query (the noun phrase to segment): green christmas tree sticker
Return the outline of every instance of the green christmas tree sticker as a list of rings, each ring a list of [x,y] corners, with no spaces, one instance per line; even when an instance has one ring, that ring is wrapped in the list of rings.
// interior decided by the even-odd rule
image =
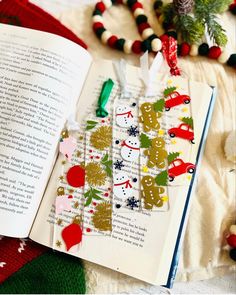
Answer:
[[[179,158],[177,157],[181,154],[178,152],[173,152],[167,155],[169,156],[167,158],[168,162],[169,166],[176,158]]]
[[[151,140],[146,134],[142,133],[140,136],[140,147],[143,148],[147,148],[151,147]]]
[[[186,124],[190,126],[192,130],[193,128],[193,118],[191,117],[185,117],[181,118],[181,121]]]
[[[164,106],[165,108],[165,103],[164,99],[160,99],[158,100],[153,104],[155,112],[163,112]]]
[[[161,172],[156,176],[155,181],[158,186],[167,186],[168,182],[168,174],[167,170]]]
[[[173,86],[174,87],[169,87],[164,90],[164,97],[167,97],[175,91],[176,91],[177,87]]]

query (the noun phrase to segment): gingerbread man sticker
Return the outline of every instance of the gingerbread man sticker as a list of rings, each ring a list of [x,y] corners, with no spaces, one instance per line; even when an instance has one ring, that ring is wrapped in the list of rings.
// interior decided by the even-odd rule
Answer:
[[[140,122],[143,123],[143,128],[144,132],[148,132],[152,130],[158,130],[160,127],[160,125],[157,118],[161,117],[161,115],[159,112],[155,112],[154,107],[152,103],[151,103],[146,102],[142,104],[140,108],[142,114],[140,117]]]
[[[165,143],[164,139],[159,137],[156,137],[152,139],[151,148],[147,150],[144,151],[144,155],[149,157],[147,164],[148,167],[152,168],[155,166],[158,168],[162,169],[162,168],[166,167],[167,158],[168,154],[166,150],[165,149]]]
[[[158,207],[162,207],[164,202],[161,196],[165,191],[166,190],[162,187],[156,186],[154,177],[150,176],[144,176],[142,179],[141,183],[143,188],[141,191],[141,195],[144,201],[144,208],[148,210],[152,210],[154,206]]]

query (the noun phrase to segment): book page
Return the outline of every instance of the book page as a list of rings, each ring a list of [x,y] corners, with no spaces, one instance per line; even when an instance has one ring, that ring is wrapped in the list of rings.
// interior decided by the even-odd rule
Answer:
[[[107,267],[140,279],[153,284],[165,284],[167,280],[183,211],[189,188],[187,185],[169,186],[169,210],[165,211],[149,211],[145,210],[141,211],[113,211],[112,228],[112,233],[106,236],[98,235],[85,235],[77,252],[67,252],[64,244],[56,225],[55,214],[55,206],[56,190],[58,186],[58,181],[61,171],[61,164],[62,158],[60,157],[57,162],[39,211],[31,232],[30,237],[37,242],[56,249]],[[78,112],[77,119],[81,123],[86,120],[91,112],[93,106],[97,101],[102,83],[109,78],[114,80],[116,87],[113,92],[112,99],[120,94],[117,80],[112,63],[108,61],[100,61],[94,63],[91,68],[80,98],[78,105]],[[201,136],[203,129],[212,92],[210,86],[195,82],[188,82],[187,80],[179,77],[171,77],[174,83],[184,87],[189,83],[190,93],[193,102],[192,111],[192,115],[195,120],[195,147],[191,157],[196,157],[196,152],[199,146]],[[142,94],[142,83],[140,79],[139,72],[137,68],[130,66],[127,68],[128,74],[128,86],[130,91],[137,97]],[[61,221],[64,226],[70,223],[72,217],[76,214],[76,210],[72,208],[72,212],[65,212],[61,217]],[[160,74],[154,82],[157,92],[159,91],[158,87],[166,77]]]
[[[27,237],[31,227],[44,191],[54,162],[59,136],[68,115],[74,109],[91,62],[90,54],[78,45],[66,39],[52,34],[1,24],[0,29],[0,157],[0,235],[16,237]]]

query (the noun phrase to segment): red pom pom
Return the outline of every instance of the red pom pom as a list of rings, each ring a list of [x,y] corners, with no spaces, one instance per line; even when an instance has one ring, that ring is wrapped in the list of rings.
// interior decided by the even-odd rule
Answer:
[[[135,41],[134,42],[132,46],[132,51],[137,54],[140,54],[142,52],[141,45],[141,41],[137,40]]]
[[[187,42],[183,42],[180,49],[180,56],[187,56],[189,54],[191,47]]]
[[[131,9],[133,12],[138,8],[143,8],[143,5],[141,3],[137,2],[136,3],[132,5]]]
[[[236,0],[234,4],[233,2],[229,7],[229,10],[231,10],[235,9],[236,5]]]
[[[228,245],[232,247],[232,248],[236,248],[236,235],[233,234],[227,237],[227,241]]]
[[[212,46],[209,50],[208,57],[212,59],[216,59],[221,55],[222,51],[220,47],[216,46]]]
[[[75,165],[70,168],[67,173],[67,180],[68,184],[74,187],[80,187],[84,186],[85,182],[85,170],[81,167],[79,165]]]
[[[100,28],[104,28],[104,27],[103,23],[99,22],[95,22],[93,25],[93,30],[95,31]]]
[[[161,36],[160,35],[160,40],[163,42],[167,41],[169,37],[168,35],[164,34]]]
[[[147,23],[142,23],[138,25],[138,29],[140,34],[142,34],[142,33],[145,29],[150,28],[150,25]]]
[[[106,9],[105,4],[101,1],[102,2],[98,2],[95,7],[96,7],[96,9],[100,11],[102,14]]]
[[[108,40],[108,44],[111,48],[115,48],[115,44],[118,39],[115,35],[112,35]]]

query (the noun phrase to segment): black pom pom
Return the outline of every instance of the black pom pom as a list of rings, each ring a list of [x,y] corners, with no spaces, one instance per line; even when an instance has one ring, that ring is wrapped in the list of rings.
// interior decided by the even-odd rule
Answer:
[[[150,35],[147,39],[148,40],[150,40],[150,42],[155,39],[159,37],[155,34]]]
[[[147,52],[146,51],[150,52],[152,50],[151,45],[151,44],[150,40],[146,39],[148,40],[144,40],[141,45],[141,48],[143,52]]]
[[[229,66],[236,66],[236,54],[231,54],[231,55],[228,60],[227,63]]]
[[[209,49],[209,45],[206,43],[204,43],[199,46],[198,51],[199,55],[204,56],[208,55]]]
[[[118,209],[122,207],[121,206],[120,204],[116,204],[116,208]]]
[[[169,23],[167,22],[163,22],[162,25],[163,28],[166,32],[169,28]]]
[[[232,14],[236,15],[236,5],[234,8],[230,10]]]
[[[102,33],[107,30],[104,28],[98,28],[95,32],[95,33],[97,36],[97,37],[101,38]]]
[[[98,15],[100,15],[101,17],[102,13],[100,10],[96,9],[95,9],[93,13],[93,16]]]
[[[117,49],[121,51],[123,51],[125,40],[126,39],[121,38],[117,40],[115,44],[116,48]]]
[[[153,6],[154,10],[159,9],[161,6],[162,8],[163,2],[159,0],[158,0],[156,1],[155,1]]]
[[[127,2],[127,6],[130,8],[138,1],[136,0],[128,0]]]
[[[116,0],[111,0],[112,4],[116,4],[117,3]]]
[[[138,25],[142,23],[146,23],[148,20],[147,16],[143,15],[138,15],[136,19],[137,26]]]
[[[168,31],[166,34],[171,37],[172,37],[177,40],[177,32],[175,31]]]
[[[231,249],[229,253],[231,259],[235,261],[236,261],[236,248],[232,249]]]
[[[181,45],[179,43],[177,46],[177,55],[180,56],[181,49]]]

